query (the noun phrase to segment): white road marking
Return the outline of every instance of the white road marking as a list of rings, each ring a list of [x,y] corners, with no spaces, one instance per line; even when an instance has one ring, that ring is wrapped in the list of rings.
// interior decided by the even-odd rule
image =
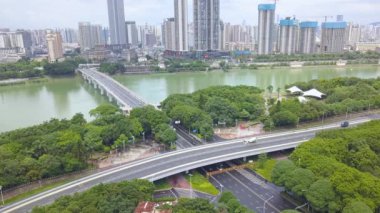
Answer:
[[[234,144],[238,143],[242,143],[243,139],[233,140],[225,142],[222,142],[215,144],[204,145],[196,147],[172,152],[172,153],[151,157],[140,161],[134,162],[130,164],[120,166],[86,177],[72,182],[56,188],[31,197],[13,204],[5,208],[3,212],[8,213],[27,205],[66,190],[74,188],[81,184],[84,184],[89,182],[103,177],[112,174],[134,167],[154,161],[185,153],[216,147]],[[330,129],[339,127],[339,125],[335,124],[329,126],[313,128],[309,129],[271,135],[259,138],[259,140],[262,139],[274,138],[276,137],[295,134],[316,131],[324,129]],[[234,153],[229,154],[223,156],[230,156],[247,153],[249,152],[268,149],[277,147],[281,147],[286,145],[297,144],[301,143],[306,141],[300,141],[298,142],[272,146]],[[148,179],[157,175],[164,172],[173,170],[176,168],[180,168],[181,166],[177,166],[142,178],[143,179]],[[220,156],[210,158],[186,164],[182,166],[184,166],[219,158]],[[351,122],[352,125],[363,123],[370,121],[370,119],[363,119]]]

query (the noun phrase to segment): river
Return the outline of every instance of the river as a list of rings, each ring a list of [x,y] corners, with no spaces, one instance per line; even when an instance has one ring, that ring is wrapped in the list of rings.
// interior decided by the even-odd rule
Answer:
[[[349,66],[344,68],[328,67],[310,67],[299,69],[280,68],[275,69],[255,70],[232,70],[228,72],[217,71],[209,72],[196,72],[178,73],[172,74],[168,73],[144,75],[120,75],[114,76],[115,79],[134,91],[151,104],[158,104],[170,94],[179,93],[188,93],[214,85],[250,85],[259,87],[264,89],[269,85],[282,88],[287,84],[300,81],[308,81],[314,79],[328,79],[342,76],[348,76],[364,78],[374,78],[380,76],[380,66],[362,66]],[[33,83],[28,83],[20,85],[4,86],[0,86],[0,132],[2,132],[37,124],[52,118],[69,118],[78,112],[83,113],[87,119],[91,119],[88,113],[90,110],[102,103],[106,103],[107,99],[78,76],[74,77],[58,78],[52,78],[45,82]]]
[[[285,85],[296,82],[307,81],[314,79],[329,79],[339,77],[346,77],[373,78],[380,77],[380,66],[362,65],[361,66],[335,67],[336,66],[328,67],[324,66],[314,67],[307,67],[300,69],[281,68],[271,69],[247,70],[231,70],[227,72],[218,71],[210,72],[204,72],[170,73],[143,75],[118,75],[113,78],[125,85],[130,89],[134,91],[150,103],[157,105],[169,95],[177,93],[189,93],[212,86],[219,85],[229,85],[233,86],[240,85],[245,85],[256,86],[265,90],[269,85],[273,85],[275,92],[279,86],[284,91]]]

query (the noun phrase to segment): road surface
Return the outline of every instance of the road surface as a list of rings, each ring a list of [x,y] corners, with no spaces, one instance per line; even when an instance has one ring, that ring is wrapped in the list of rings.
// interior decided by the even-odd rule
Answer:
[[[201,167],[231,160],[260,154],[294,148],[306,141],[314,137],[316,133],[324,129],[340,128],[340,122],[322,127],[313,128],[304,130],[293,131],[265,136],[258,138],[257,143],[251,144],[244,144],[242,139],[204,145],[162,154],[109,169],[69,183],[7,206],[0,210],[5,213],[14,212],[27,212],[35,206],[49,204],[61,196],[68,195],[86,190],[98,184],[103,183],[117,182],[125,180],[129,180],[138,178],[153,181],[158,180],[176,174]],[[351,122],[351,124],[357,124],[367,122],[371,119],[365,118],[361,118]]]

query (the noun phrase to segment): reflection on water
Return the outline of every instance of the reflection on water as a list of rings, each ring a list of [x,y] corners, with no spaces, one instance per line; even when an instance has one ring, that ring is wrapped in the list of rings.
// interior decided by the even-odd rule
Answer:
[[[40,123],[51,119],[52,118],[71,118],[75,113],[80,112],[84,114],[86,119],[90,119],[88,112],[99,104],[107,101],[107,99],[101,96],[99,92],[92,88],[79,77],[63,78],[58,78],[50,79],[46,82],[34,83],[29,83],[22,85],[4,86],[0,87],[0,132],[7,131]]]
[[[171,94],[178,93],[188,93],[214,85],[250,85],[259,87],[264,89],[269,85],[282,88],[287,84],[300,81],[308,81],[312,79],[327,79],[342,76],[354,76],[364,78],[372,78],[380,76],[380,66],[353,66],[345,68],[325,67],[317,67],[298,69],[278,69],[256,70],[234,70],[227,72],[216,71],[214,72],[195,72],[170,74],[134,75],[123,75],[115,76],[116,79],[138,94],[144,99],[153,104],[157,104]],[[71,118],[75,113],[80,112],[84,114],[86,119],[90,119],[88,112],[100,104],[108,101],[105,97],[100,95],[100,93],[78,76],[69,78],[58,78],[50,79],[46,82],[34,83],[29,83],[22,85],[4,86],[0,87],[0,132],[37,124],[52,118]]]
[[[146,75],[121,75],[115,76],[115,79],[122,83],[135,92],[140,95],[146,100],[153,104],[158,104],[170,94],[181,93],[190,93],[200,89],[215,85],[249,85],[258,87],[264,89],[271,84],[275,88],[279,87],[283,89],[285,85],[296,82],[307,81],[314,79],[329,79],[337,77],[349,77],[372,78],[380,76],[380,66],[349,66],[345,68],[327,67],[308,67],[300,69],[291,69],[287,68],[275,69],[247,70],[232,70],[228,72],[217,71],[211,72],[193,72],[168,74],[170,73]]]

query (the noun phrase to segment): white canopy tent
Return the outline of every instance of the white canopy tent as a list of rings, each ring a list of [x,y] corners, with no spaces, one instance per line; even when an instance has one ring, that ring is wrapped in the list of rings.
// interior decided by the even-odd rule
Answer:
[[[315,89],[311,89],[311,90],[304,92],[303,95],[305,97],[312,97],[322,99],[325,94]]]
[[[292,94],[301,93],[302,95],[303,91],[301,89],[296,86],[294,86],[286,90],[288,91]]]

